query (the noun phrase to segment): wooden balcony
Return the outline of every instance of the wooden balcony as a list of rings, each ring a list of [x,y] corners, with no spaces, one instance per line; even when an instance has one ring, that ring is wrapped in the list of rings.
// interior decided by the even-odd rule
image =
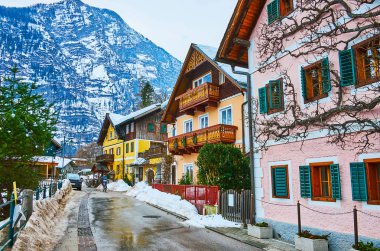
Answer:
[[[125,135],[125,140],[127,141],[132,140],[136,138],[136,133],[135,132],[131,132]]]
[[[96,156],[96,162],[101,163],[110,163],[114,162],[114,155],[112,154],[101,154],[103,155]]]
[[[138,154],[138,156],[147,160],[151,158],[163,157],[165,154],[167,149],[165,145],[161,146],[159,146],[151,147],[147,150],[143,152]]]
[[[175,155],[180,155],[194,153],[198,152],[199,148],[208,143],[234,143],[236,140],[236,132],[238,128],[235,126],[229,125],[219,124],[217,125],[201,129],[188,133],[169,138],[168,139],[168,146],[169,152]]]
[[[219,87],[217,84],[209,83],[205,83],[195,88],[189,90],[184,93],[176,98],[176,100],[179,100],[179,111],[184,112],[188,114],[193,115],[195,110],[204,111],[206,106],[212,106],[216,107],[217,103],[220,99],[219,92]]]

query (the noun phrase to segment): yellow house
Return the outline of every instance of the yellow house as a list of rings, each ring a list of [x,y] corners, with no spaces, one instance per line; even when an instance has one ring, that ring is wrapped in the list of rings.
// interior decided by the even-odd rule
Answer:
[[[233,73],[230,66],[214,61],[217,49],[212,47],[192,44],[189,50],[181,71],[163,116],[162,122],[170,124],[168,127],[169,136],[168,141],[168,148],[169,152],[175,155],[175,161],[172,167],[172,183],[177,182],[187,172],[195,184],[196,180],[197,167],[195,163],[197,159],[199,149],[206,143],[227,143],[236,145],[242,148],[243,138],[243,129],[242,110],[245,99],[246,85],[246,77],[241,75],[237,75]]]
[[[167,103],[162,104],[154,104],[131,113],[125,116],[111,113],[107,113],[104,120],[101,131],[98,138],[98,143],[102,148],[103,154],[96,158],[97,162],[107,166],[112,179],[123,179],[127,176],[130,181],[139,182],[137,181],[147,180],[147,170],[143,168],[147,161],[138,155],[149,149],[153,142],[164,142],[167,138],[167,124],[162,124],[160,120],[164,109]],[[155,176],[156,174],[156,169],[153,170]]]

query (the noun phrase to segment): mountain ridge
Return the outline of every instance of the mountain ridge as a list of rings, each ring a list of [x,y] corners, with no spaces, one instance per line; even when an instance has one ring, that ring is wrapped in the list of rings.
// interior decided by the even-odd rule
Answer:
[[[0,63],[0,76],[9,73],[8,68],[17,64],[23,77],[28,81],[37,80],[41,92],[48,102],[56,102],[56,109],[60,110],[60,122],[58,126],[58,139],[73,138],[73,149],[83,144],[96,140],[105,112],[127,114],[135,109],[139,100],[138,96],[139,84],[142,80],[149,80],[157,92],[171,90],[176,80],[181,66],[181,62],[128,25],[116,12],[91,6],[78,0],[66,0],[55,3],[41,4],[20,8],[0,6],[1,29],[0,34],[0,54],[2,59]]]

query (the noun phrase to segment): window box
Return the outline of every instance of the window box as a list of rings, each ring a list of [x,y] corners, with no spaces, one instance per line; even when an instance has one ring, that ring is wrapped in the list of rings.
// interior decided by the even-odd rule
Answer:
[[[295,237],[295,247],[297,250],[308,251],[328,251],[328,240],[322,239],[312,239],[301,237],[300,238],[297,234]]]
[[[248,224],[248,235],[261,239],[268,239],[273,238],[273,230],[272,228],[268,226],[269,227],[261,227],[253,225]]]

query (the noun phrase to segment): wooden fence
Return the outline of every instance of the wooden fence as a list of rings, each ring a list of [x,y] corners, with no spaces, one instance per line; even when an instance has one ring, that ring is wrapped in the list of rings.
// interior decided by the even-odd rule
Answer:
[[[250,220],[250,190],[243,190],[239,191],[231,190],[224,190],[219,193],[220,198],[219,199],[219,212],[225,219],[236,222],[248,224]]]

